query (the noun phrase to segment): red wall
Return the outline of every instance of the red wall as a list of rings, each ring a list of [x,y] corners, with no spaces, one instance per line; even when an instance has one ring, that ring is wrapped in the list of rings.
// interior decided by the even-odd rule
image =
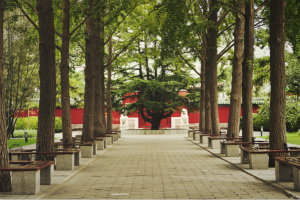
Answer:
[[[74,124],[82,124],[83,122],[83,109],[81,108],[71,108],[71,123]],[[222,123],[228,123],[229,115],[229,105],[221,105],[223,106],[219,106],[219,122]],[[142,128],[150,128],[150,123],[146,122],[144,122],[140,115],[137,113],[132,114],[134,115],[129,115],[128,118],[134,117],[138,117],[139,119],[139,127]],[[189,123],[193,124],[194,123],[199,123],[199,114],[200,113],[197,112],[193,113],[189,113]],[[166,119],[162,120],[161,124],[162,128],[170,128],[171,126],[171,118]],[[113,124],[120,124],[120,116],[118,112],[113,111]],[[62,111],[59,107],[56,110],[56,114],[57,118],[62,116]],[[38,110],[30,110],[30,116],[38,116]],[[27,110],[23,111],[21,111],[19,117],[27,117]],[[180,117],[181,115],[180,111],[176,111],[171,117]],[[253,105],[253,113],[257,113],[259,107],[257,105]],[[241,117],[242,115],[242,108],[241,110]]]

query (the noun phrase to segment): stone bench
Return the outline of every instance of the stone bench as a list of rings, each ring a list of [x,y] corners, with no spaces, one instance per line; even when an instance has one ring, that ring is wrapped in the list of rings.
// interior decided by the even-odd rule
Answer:
[[[32,161],[31,157],[29,156],[38,154],[41,155],[47,155],[51,154],[55,156],[55,169],[58,170],[73,170],[75,166],[79,166],[81,161],[81,149],[56,149],[55,151],[51,152],[36,152],[36,149],[25,149],[27,150],[19,151],[14,151],[9,153],[13,161],[22,160]]]
[[[97,150],[104,150],[106,147],[107,139],[104,137],[96,137],[95,136],[94,141],[97,145]]]
[[[275,157],[275,171],[276,181],[281,182],[294,182],[294,188],[296,191],[300,191],[300,171],[299,173],[300,167],[300,157]]]
[[[288,150],[269,150],[269,148],[268,147],[252,148],[248,148],[242,147],[241,150],[241,163],[244,164],[250,164],[250,168],[253,169],[268,169],[269,163],[269,154],[275,154],[279,153],[283,155],[283,156],[287,155],[294,156],[300,156],[300,151],[299,147],[298,149],[293,148]]]
[[[201,133],[203,134],[199,134],[199,139],[201,144],[207,144],[208,146],[208,137],[210,136],[214,136],[214,134],[210,133]]]
[[[106,134],[105,137],[107,141],[107,145],[112,145],[114,142],[114,138],[113,134]]]
[[[240,146],[243,145],[248,145],[251,143],[249,142],[233,141],[221,141],[220,144],[220,152],[221,154],[225,154],[227,158],[228,157],[238,157],[240,154]]]
[[[92,141],[77,141],[73,143],[73,145],[74,147],[82,149],[81,150],[81,157],[84,158],[90,158],[94,157],[97,153],[97,143]],[[55,142],[54,144],[54,148],[56,149],[60,149],[64,147],[64,143],[62,142]]]
[[[8,167],[4,167],[0,168],[0,171],[5,172],[3,171],[8,171],[12,172],[11,183],[12,181],[12,194],[17,195],[34,195],[40,192],[40,185],[50,185],[52,182],[54,167],[54,161],[34,161],[32,162],[12,162],[9,164],[13,166]]]
[[[226,134],[225,136],[221,135],[223,136],[209,136],[208,139],[208,147],[211,147],[213,149],[220,149],[220,142],[223,141],[236,141],[241,140],[241,137],[231,138],[233,137],[226,137]]]

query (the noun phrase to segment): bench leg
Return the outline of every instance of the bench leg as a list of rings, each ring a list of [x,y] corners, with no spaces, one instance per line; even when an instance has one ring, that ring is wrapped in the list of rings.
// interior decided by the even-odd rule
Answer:
[[[208,145],[208,136],[204,135],[206,136],[202,136],[202,144],[204,144]]]
[[[97,146],[97,150],[104,150],[104,141],[103,140],[101,141],[96,141]]]
[[[106,137],[107,144],[106,142],[107,145],[112,145],[112,142],[111,137]]]
[[[117,132],[118,138],[121,138],[121,132]]]
[[[195,134],[195,140],[199,142],[200,142],[200,134]]]
[[[81,162],[81,151],[78,151],[75,155],[75,166],[79,166]]]
[[[293,170],[292,166],[287,165],[276,160],[275,161],[275,167],[276,181],[283,182],[289,182],[293,181]]]
[[[93,156],[96,156],[97,154],[97,144],[96,142],[93,146]]]
[[[40,171],[15,171],[17,172],[12,172],[12,194],[17,195],[25,195],[23,194],[29,195],[33,195],[37,194],[40,190]]]
[[[56,156],[56,170],[68,170],[72,171],[74,168],[74,161],[75,157],[74,154],[59,154],[57,155]]]
[[[51,185],[52,183],[54,171],[54,166],[53,164],[51,165],[46,167],[40,170],[40,185]]]
[[[296,167],[293,167],[293,174],[294,184],[294,188],[296,191],[300,191],[300,173],[299,171],[300,169]]]
[[[239,157],[239,145],[226,145],[226,153],[225,153],[227,157]]]
[[[250,154],[250,168],[253,169],[268,169],[268,164],[269,159],[268,154]]]
[[[93,146],[80,146],[82,159],[83,158],[92,158],[93,156]]]
[[[211,140],[211,145],[212,149],[220,149],[220,140]]]
[[[220,142],[220,153],[222,154],[226,154],[226,145],[225,144]]]
[[[250,161],[249,152],[241,150],[241,164],[250,164]]]

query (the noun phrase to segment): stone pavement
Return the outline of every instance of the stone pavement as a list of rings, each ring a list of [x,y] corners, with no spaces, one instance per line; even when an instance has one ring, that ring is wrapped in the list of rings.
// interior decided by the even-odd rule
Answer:
[[[0,193],[0,198],[10,198],[15,199],[19,198],[72,199],[182,199],[286,199],[289,197],[275,187],[269,185],[237,168],[233,165],[216,156],[204,149],[185,139],[186,135],[177,134],[179,135],[123,135],[121,140],[96,158],[85,161],[85,165],[75,171],[65,175],[65,180],[58,182],[51,186],[43,186],[41,193],[35,196],[11,195]],[[61,175],[65,172],[60,171]]]

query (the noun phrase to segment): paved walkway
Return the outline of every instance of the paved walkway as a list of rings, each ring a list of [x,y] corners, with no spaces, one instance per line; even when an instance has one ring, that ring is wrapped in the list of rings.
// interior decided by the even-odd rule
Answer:
[[[288,197],[283,193],[248,174],[238,169],[232,165],[185,139],[186,135],[124,135],[122,139],[91,162],[87,163],[85,167],[79,170],[68,180],[59,184],[53,189],[43,189],[40,195],[34,196],[0,196],[0,198],[34,198],[57,199],[164,199],[274,199],[287,199]]]

